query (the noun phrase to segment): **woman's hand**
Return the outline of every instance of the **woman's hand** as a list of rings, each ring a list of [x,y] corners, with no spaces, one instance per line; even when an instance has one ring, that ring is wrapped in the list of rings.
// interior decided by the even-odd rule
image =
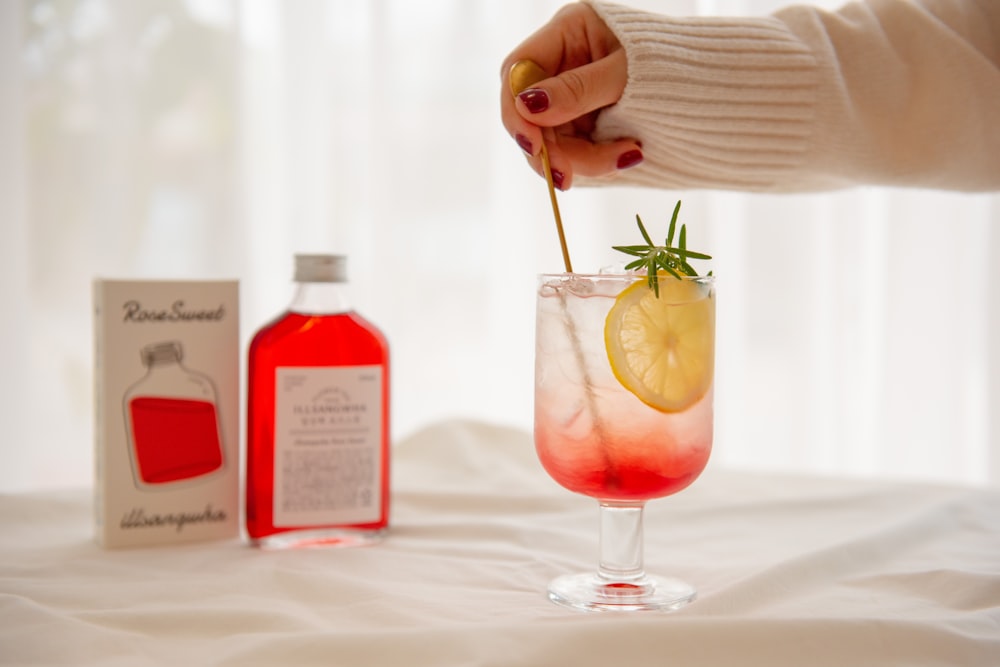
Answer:
[[[597,144],[591,137],[599,110],[620,100],[627,81],[627,64],[625,51],[613,33],[588,5],[577,3],[565,6],[545,25],[523,42],[508,55],[502,66],[501,107],[503,124],[524,152],[535,171],[543,174],[539,153],[543,137],[548,150],[555,185],[563,190],[570,188],[574,175],[599,176],[636,165],[642,160],[641,145],[630,137]],[[514,63],[526,59],[532,60],[551,76],[514,95],[510,88],[509,72]]]

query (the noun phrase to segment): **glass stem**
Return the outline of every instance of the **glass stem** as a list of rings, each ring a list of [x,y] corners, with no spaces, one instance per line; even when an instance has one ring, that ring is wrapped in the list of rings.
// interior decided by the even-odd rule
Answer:
[[[599,575],[604,581],[638,584],[645,578],[643,559],[643,517],[644,503],[620,503],[600,502],[600,548]]]

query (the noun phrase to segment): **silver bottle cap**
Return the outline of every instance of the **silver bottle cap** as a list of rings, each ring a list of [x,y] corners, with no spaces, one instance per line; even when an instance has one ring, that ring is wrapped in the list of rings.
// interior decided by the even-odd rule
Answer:
[[[295,254],[295,282],[346,282],[346,256],[329,254]]]

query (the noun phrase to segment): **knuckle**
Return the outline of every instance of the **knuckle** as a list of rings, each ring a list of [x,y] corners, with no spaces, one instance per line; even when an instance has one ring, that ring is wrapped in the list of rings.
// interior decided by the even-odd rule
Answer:
[[[574,109],[579,109],[583,104],[587,89],[586,81],[576,70],[568,70],[560,76],[566,90],[568,100]]]

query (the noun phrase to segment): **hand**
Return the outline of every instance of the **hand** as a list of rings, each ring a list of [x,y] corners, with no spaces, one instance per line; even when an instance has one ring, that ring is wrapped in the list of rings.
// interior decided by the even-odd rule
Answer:
[[[531,166],[541,175],[542,169],[539,153],[543,137],[548,150],[555,184],[563,191],[571,186],[574,175],[599,176],[638,164],[642,159],[641,146],[636,140],[628,138],[598,143],[591,138],[600,109],[619,101],[627,82],[627,63],[625,51],[614,34],[589,5],[577,3],[562,7],[550,21],[513,50],[504,61],[501,72],[501,108],[503,124],[525,153]],[[509,73],[513,63],[529,58],[551,75],[514,97],[510,88]]]

